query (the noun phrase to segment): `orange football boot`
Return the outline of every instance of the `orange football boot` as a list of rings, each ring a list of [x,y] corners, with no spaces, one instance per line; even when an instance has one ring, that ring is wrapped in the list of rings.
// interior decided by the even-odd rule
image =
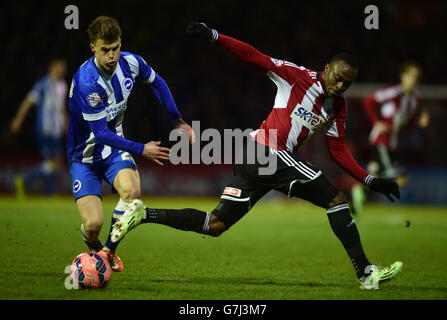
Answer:
[[[111,252],[110,250],[105,250],[103,249],[99,251],[98,254],[105,258],[110,264],[112,269],[112,271],[119,272],[123,270],[123,264],[120,258],[116,254]]]

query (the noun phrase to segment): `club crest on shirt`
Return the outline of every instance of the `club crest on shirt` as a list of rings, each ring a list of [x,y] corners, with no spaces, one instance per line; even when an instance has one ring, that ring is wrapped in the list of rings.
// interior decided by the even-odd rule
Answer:
[[[95,92],[92,93],[91,93],[87,96],[87,100],[90,105],[90,106],[94,107],[100,103],[101,102],[101,98],[99,94]]]
[[[122,81],[122,85],[125,91],[130,92],[133,87],[133,82],[131,78],[126,78]]]

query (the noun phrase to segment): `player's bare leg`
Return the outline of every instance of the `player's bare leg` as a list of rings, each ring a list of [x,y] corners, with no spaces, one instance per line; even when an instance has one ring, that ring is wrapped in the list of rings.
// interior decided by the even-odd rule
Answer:
[[[114,210],[111,223],[110,233],[103,250],[105,251],[111,261],[113,271],[121,271],[123,268],[123,264],[120,258],[115,253],[117,247],[120,241],[112,242],[111,233],[118,219],[123,216],[125,212],[133,211],[130,205],[134,200],[143,203],[138,199],[141,195],[140,180],[137,170],[126,168],[119,171],[113,182],[113,186],[118,192],[120,196],[120,200]]]
[[[81,234],[85,243],[86,243],[90,250],[95,251],[101,250],[103,246],[102,242],[98,238],[103,222],[103,213],[101,200],[98,196],[92,195],[87,195],[76,200],[76,205],[80,214],[82,223],[81,228]]]
[[[130,203],[132,200],[137,199],[141,196],[140,178],[137,170],[129,168],[124,169],[120,170],[115,178],[113,183],[113,187],[117,190],[122,200],[127,203]]]

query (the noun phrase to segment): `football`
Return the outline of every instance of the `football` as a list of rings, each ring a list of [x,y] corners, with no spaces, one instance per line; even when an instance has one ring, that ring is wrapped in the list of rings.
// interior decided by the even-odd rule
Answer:
[[[90,288],[94,289],[101,288],[105,288],[110,281],[111,275],[111,267],[108,261],[104,258],[98,254],[94,252],[86,252],[77,256],[74,260],[72,264],[70,273],[74,284],[80,289],[86,289]]]

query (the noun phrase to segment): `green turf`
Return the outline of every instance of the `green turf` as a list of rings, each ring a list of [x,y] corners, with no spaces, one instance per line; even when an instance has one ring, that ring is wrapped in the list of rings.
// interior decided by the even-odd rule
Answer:
[[[357,221],[365,250],[371,262],[386,265],[400,259],[406,264],[399,278],[382,285],[379,291],[362,291],[357,288],[354,271],[344,250],[332,232],[324,211],[299,200],[275,200],[259,202],[249,214],[220,237],[214,238],[153,224],[140,226],[129,234],[120,245],[118,252],[126,268],[120,273],[113,273],[109,286],[103,290],[68,290],[63,286],[66,275],[63,270],[79,252],[86,251],[79,232],[80,220],[74,204],[71,198],[55,199],[31,198],[24,202],[0,197],[0,299],[447,299],[447,293],[447,231],[447,213],[445,208],[408,206],[368,205]],[[209,210],[215,207],[217,199],[153,199],[144,199],[146,204],[156,207],[182,208],[187,207]],[[104,202],[105,220],[102,235],[103,240],[109,228],[110,216],[117,198],[106,198]],[[406,220],[411,221],[410,227],[406,227]]]

